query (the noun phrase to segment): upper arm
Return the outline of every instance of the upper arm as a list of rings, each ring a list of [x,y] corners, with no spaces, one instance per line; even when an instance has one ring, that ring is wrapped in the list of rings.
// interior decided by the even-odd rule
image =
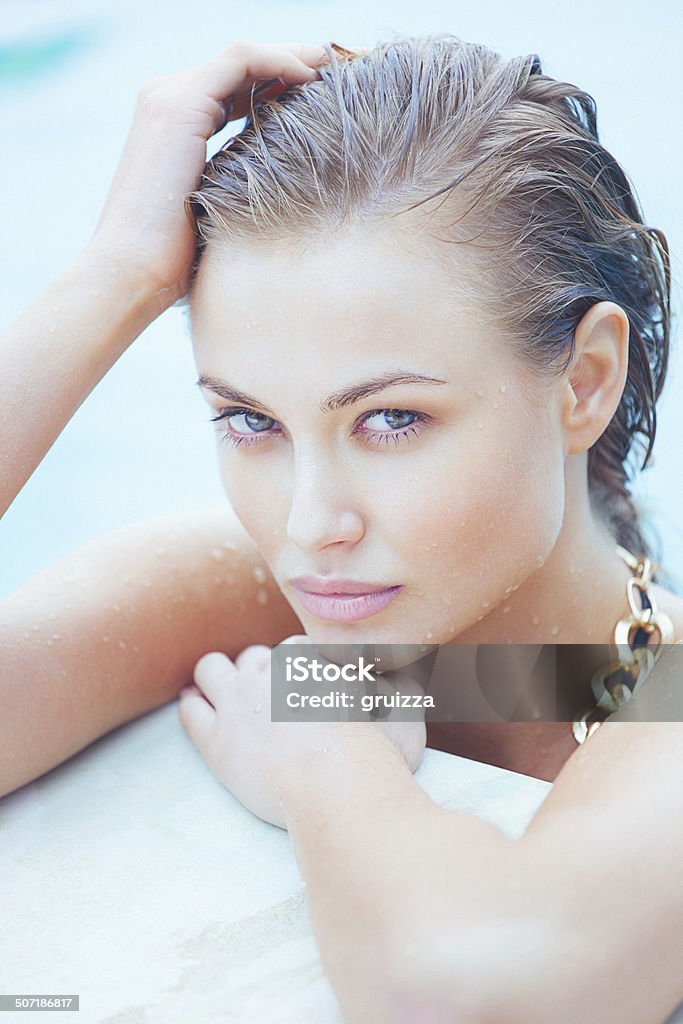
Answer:
[[[596,1000],[603,1000],[604,1019],[637,1024],[661,1024],[683,996],[681,972],[683,937],[683,722],[610,722],[606,722],[570,757],[520,842],[531,870],[533,899],[548,906],[557,927],[573,938],[575,954]],[[581,959],[580,949],[590,952]]]
[[[86,544],[38,574],[0,604],[0,796],[43,773],[115,727],[172,699],[191,678],[194,664],[206,651],[218,649],[232,657],[253,642],[273,645],[290,633],[304,632],[258,552],[228,507],[153,518],[115,531]]]

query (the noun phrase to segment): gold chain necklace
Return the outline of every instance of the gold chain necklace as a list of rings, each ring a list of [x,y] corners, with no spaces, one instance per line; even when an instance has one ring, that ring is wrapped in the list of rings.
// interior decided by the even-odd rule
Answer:
[[[665,613],[658,611],[654,597],[647,590],[657,565],[644,556],[639,558],[617,544],[617,553],[635,573],[626,583],[627,596],[631,613],[618,621],[614,630],[613,640],[619,658],[595,672],[591,679],[591,687],[596,701],[595,705],[584,710],[577,720],[572,722],[572,731],[577,743],[581,744],[600,727],[603,721],[630,700],[642,685],[663,652],[663,644],[675,642],[673,622]],[[653,633],[659,633],[659,640],[653,644],[648,643]],[[636,590],[640,599],[636,602]]]

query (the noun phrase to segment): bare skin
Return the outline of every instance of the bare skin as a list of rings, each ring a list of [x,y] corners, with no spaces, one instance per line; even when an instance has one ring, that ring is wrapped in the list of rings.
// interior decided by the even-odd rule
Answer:
[[[117,725],[176,696],[181,720],[213,772],[256,814],[287,827],[305,880],[320,951],[349,1022],[429,1019],[534,1023],[562,1018],[659,1024],[679,998],[680,869],[681,724],[608,722],[585,746],[573,750],[545,724],[546,751],[533,750],[537,725],[511,739],[490,728],[446,737],[447,749],[545,777],[559,772],[555,786],[521,841],[510,841],[489,823],[434,806],[411,777],[426,743],[423,725],[330,723],[312,731],[269,721],[266,648],[301,632],[317,642],[363,639],[531,643],[573,639],[606,642],[624,609],[625,568],[587,502],[585,453],[605,429],[623,390],[628,340],[626,315],[612,303],[598,303],[581,322],[573,371],[551,393],[534,395],[501,339],[484,333],[468,312],[434,304],[434,266],[416,262],[395,236],[370,240],[358,234],[284,272],[280,253],[215,251],[204,264],[193,309],[198,372],[228,379],[256,397],[253,413],[281,421],[284,431],[258,451],[221,448],[221,472],[239,523],[216,511],[128,528],[82,549],[36,577],[1,605],[0,794],[26,783]],[[146,324],[183,293],[194,243],[181,201],[202,169],[205,139],[223,123],[222,102],[259,80],[282,76],[289,85],[314,81],[325,52],[316,46],[260,46],[240,42],[204,67],[150,83],[142,92],[130,138],[99,226],[88,249],[1,340],[0,429],[7,440],[0,484],[1,508],[6,508],[90,390]],[[329,572],[402,584],[401,599],[350,629],[306,613],[289,581],[300,572]],[[330,392],[415,355],[417,331],[422,370],[447,381],[445,393],[405,383],[323,420],[319,404]],[[406,450],[359,445],[355,431],[366,413],[373,432],[393,431],[382,412],[417,408],[431,414],[431,426]],[[275,321],[244,330],[274,259],[282,299]],[[319,340],[333,322],[350,324],[330,366]],[[683,631],[680,598],[659,592],[660,605]],[[452,521],[426,516],[415,494],[425,493]],[[621,968],[636,957],[653,990]],[[176,138],[178,159],[159,163],[158,150]],[[214,389],[203,389],[216,414],[226,405]],[[600,583],[576,601],[576,580]],[[482,338],[476,357],[465,346],[468,332]],[[658,669],[657,689],[677,683]],[[160,172],[169,176],[152,194],[149,184]],[[639,899],[623,900],[636,876]],[[462,452],[456,474],[446,459]],[[598,945],[608,967],[592,962]],[[278,372],[262,375],[267,358]],[[58,330],[48,332],[57,305]]]

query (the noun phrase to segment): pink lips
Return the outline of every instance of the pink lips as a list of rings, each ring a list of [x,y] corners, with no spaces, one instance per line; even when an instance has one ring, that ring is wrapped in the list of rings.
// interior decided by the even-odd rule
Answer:
[[[310,576],[303,576],[290,580],[291,584],[302,607],[319,618],[331,621],[356,621],[369,617],[386,607],[403,589],[401,585],[385,587],[385,585],[346,580],[333,580]]]

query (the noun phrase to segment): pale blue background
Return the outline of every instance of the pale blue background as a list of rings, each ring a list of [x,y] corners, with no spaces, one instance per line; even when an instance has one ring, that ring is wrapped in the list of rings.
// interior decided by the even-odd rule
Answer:
[[[147,77],[203,61],[236,37],[260,41],[335,41],[348,46],[371,44],[391,33],[446,31],[493,46],[506,56],[537,52],[547,73],[577,83],[596,97],[602,138],[634,180],[649,223],[664,229],[674,255],[675,311],[679,311],[683,230],[679,199],[683,150],[680,128],[683,96],[680,56],[683,39],[680,9],[668,2],[633,3],[580,0],[565,4],[488,0],[466,3],[350,0],[342,4],[212,0],[150,2],[63,0],[5,0],[0,7],[0,44],[24,47],[22,60],[0,78],[0,200],[2,204],[0,320],[7,324],[85,244],[96,222],[127,130],[137,90]],[[89,538],[150,515],[225,502],[216,471],[209,414],[194,385],[195,373],[183,313],[173,308],[144,333],[84,403],[0,524],[0,594],[9,592],[35,572]],[[655,464],[637,490],[662,538],[664,561],[683,592],[681,488],[683,405],[681,354],[677,345],[661,411]]]

